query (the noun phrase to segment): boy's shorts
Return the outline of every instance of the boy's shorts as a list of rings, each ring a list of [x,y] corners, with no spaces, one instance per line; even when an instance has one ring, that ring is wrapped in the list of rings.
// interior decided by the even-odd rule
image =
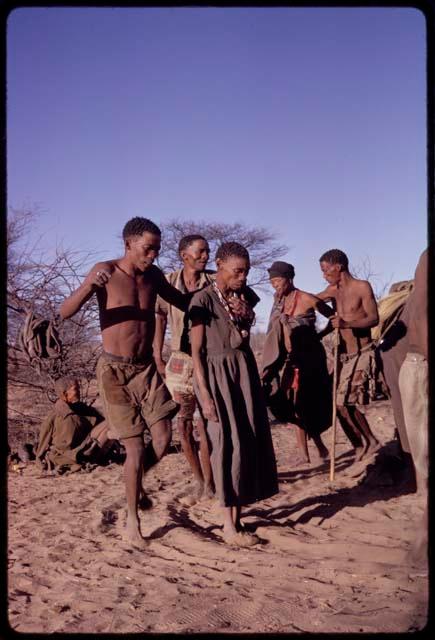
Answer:
[[[164,419],[170,419],[177,413],[179,406],[172,398],[170,393],[157,370],[154,359],[150,357],[142,362],[137,360],[133,362],[126,359],[103,352],[97,364],[96,374],[100,393],[104,405],[106,421],[119,439],[124,439],[142,434],[146,428],[150,429],[157,422]]]

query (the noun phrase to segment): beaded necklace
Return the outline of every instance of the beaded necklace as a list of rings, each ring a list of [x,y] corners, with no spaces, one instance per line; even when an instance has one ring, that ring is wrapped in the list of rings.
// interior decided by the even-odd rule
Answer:
[[[213,280],[212,285],[218,297],[219,301],[222,305],[226,311],[230,319],[235,326],[238,330],[243,338],[248,337],[249,333],[246,329],[241,329],[239,325],[240,321],[237,316],[234,315],[227,301],[217,285],[215,280]],[[238,295],[234,293],[235,297]]]

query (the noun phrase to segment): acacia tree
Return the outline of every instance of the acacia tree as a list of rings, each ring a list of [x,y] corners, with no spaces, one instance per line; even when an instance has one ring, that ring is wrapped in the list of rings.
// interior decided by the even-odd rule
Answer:
[[[194,221],[175,218],[161,225],[163,234],[162,249],[158,262],[164,271],[172,271],[180,268],[180,258],[178,252],[178,245],[181,238],[186,235],[197,234],[204,236],[210,245],[211,266],[213,266],[214,256],[219,245],[228,241],[236,241],[246,247],[250,255],[251,267],[249,282],[251,286],[263,285],[268,281],[267,266],[287,252],[288,247],[276,241],[276,234],[268,229],[261,227],[252,227],[240,222],[230,224],[204,221]]]

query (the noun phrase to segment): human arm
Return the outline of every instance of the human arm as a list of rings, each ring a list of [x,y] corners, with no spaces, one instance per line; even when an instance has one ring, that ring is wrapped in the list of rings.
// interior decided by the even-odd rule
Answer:
[[[322,315],[327,318],[329,318],[335,314],[335,310],[321,299],[316,296],[312,296],[313,300],[313,305],[316,311]]]
[[[409,328],[412,333],[412,342],[417,344],[425,358],[428,359],[428,313],[427,304],[428,300],[427,289],[428,267],[428,252],[426,249],[421,256],[415,272],[414,281],[414,286],[412,294],[412,303],[409,307]]]
[[[252,325],[254,321],[255,317],[255,313],[253,309],[249,303],[246,299],[244,294],[242,293],[240,297],[234,296],[229,298],[228,303],[233,313],[240,318],[245,321],[250,325]]]
[[[92,296],[98,288],[103,288],[110,278],[113,269],[106,263],[102,262],[94,265],[82,283],[61,305],[59,311],[62,319],[67,319],[75,315]]]
[[[331,321],[329,321],[325,327],[320,331],[317,334],[317,335],[319,339],[323,339],[324,337],[332,332],[334,328],[331,323]]]
[[[157,311],[156,308],[155,319],[155,333],[153,343],[153,349],[154,357],[158,371],[163,378],[165,378],[165,367],[166,363],[163,359],[162,354],[167,323],[167,315]]]
[[[324,290],[314,295],[316,296],[313,296],[325,302],[335,301],[336,293],[336,285],[328,285]]]
[[[205,325],[198,321],[194,321],[190,331],[190,339],[192,356],[194,372],[194,376],[196,380],[201,398],[201,404],[204,417],[205,418],[214,422],[218,422],[218,418],[213,400],[210,393],[203,359],[204,355],[203,350],[203,345],[205,334]]]
[[[156,268],[158,273],[157,276],[157,292],[159,296],[168,303],[175,306],[182,311],[186,312],[193,294],[194,293],[182,293],[167,281],[160,269]]]

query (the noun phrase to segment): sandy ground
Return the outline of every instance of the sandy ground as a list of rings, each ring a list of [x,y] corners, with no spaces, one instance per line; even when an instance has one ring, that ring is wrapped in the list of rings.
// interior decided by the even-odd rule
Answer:
[[[329,481],[329,467],[314,459],[310,467],[295,466],[295,435],[287,426],[275,425],[272,429],[279,470],[280,494],[246,509],[246,520],[261,538],[261,544],[249,549],[234,549],[223,544],[217,502],[209,501],[187,508],[179,501],[191,478],[182,454],[170,453],[147,475],[146,484],[155,507],[141,514],[142,531],[151,540],[146,551],[131,549],[121,540],[119,532],[125,521],[122,467],[114,464],[91,471],[58,477],[43,476],[31,462],[21,471],[10,471],[8,487],[9,623],[18,632],[137,632],[184,633],[215,632],[402,632],[423,629],[427,620],[428,579],[414,570],[405,559],[421,504],[394,456],[393,423],[389,402],[375,402],[366,414],[383,447],[375,458],[352,464],[348,441],[338,428],[336,479],[332,485]],[[323,438],[329,447],[330,431]]]

